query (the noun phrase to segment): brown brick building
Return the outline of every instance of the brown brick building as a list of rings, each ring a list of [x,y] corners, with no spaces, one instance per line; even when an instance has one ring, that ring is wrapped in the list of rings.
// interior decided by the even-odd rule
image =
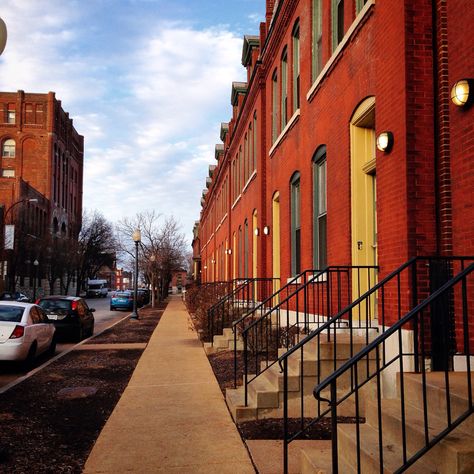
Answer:
[[[63,110],[61,103],[52,92],[45,94],[19,92],[0,92],[0,141],[1,155],[0,178],[0,203],[3,207],[6,224],[17,223],[15,231],[15,239],[26,239],[25,235],[34,241],[50,234],[75,239],[81,227],[82,215],[83,164],[84,138],[78,134],[68,113]],[[29,227],[25,230],[25,221]]]

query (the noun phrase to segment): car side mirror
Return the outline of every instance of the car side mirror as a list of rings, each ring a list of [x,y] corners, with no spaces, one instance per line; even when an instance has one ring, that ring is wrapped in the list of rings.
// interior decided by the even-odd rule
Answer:
[[[91,311],[92,313],[96,311],[96,309],[94,308],[88,308],[90,309],[90,313]]]

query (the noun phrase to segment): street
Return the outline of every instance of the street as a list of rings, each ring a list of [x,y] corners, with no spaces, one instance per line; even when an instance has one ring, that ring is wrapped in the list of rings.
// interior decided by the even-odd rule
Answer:
[[[100,298],[86,299],[88,306],[96,309],[94,316],[95,320],[94,335],[99,333],[111,326],[116,322],[126,317],[129,313],[128,311],[110,311],[109,307],[110,303],[110,295],[106,298]],[[19,364],[0,362],[0,389],[6,385],[12,382],[16,379],[25,375],[25,372]],[[72,342],[58,342],[55,356],[63,352],[72,348],[78,342]],[[32,370],[37,368],[46,363],[51,358],[42,354],[35,362]]]

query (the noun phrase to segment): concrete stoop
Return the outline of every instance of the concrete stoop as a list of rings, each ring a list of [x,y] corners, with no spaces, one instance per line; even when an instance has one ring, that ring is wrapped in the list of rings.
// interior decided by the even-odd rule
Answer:
[[[234,350],[234,334],[231,328],[224,328],[222,335],[216,335],[213,339],[213,343],[204,343],[203,345],[205,352],[207,355],[219,352],[226,351]],[[237,350],[239,351],[243,350],[243,342],[240,335],[237,340]]]
[[[331,341],[320,341],[319,348],[315,341],[310,341],[304,351],[293,354],[288,361],[288,411],[290,417],[299,417],[301,413],[301,400],[310,413],[311,408],[315,406],[316,402],[313,396],[313,389],[318,382],[332,373],[337,368],[347,361],[350,356],[350,348],[349,335],[345,333],[338,336],[336,345]],[[244,387],[226,390],[226,400],[230,411],[236,423],[253,420],[279,417],[283,416],[284,395],[283,390],[284,378],[277,363],[267,368],[265,362],[265,370],[257,376],[249,374],[249,378],[247,406],[245,406],[245,392]],[[353,337],[352,354],[361,350],[366,345],[365,340]],[[373,368],[375,363],[373,359],[361,361],[360,374],[368,367]],[[353,401],[349,399],[341,409],[341,416],[352,410]],[[341,383],[338,388],[342,390],[350,383],[350,373],[341,379]],[[333,359],[336,351],[336,365]]]
[[[382,399],[381,428],[378,421],[376,398],[366,398],[366,423],[360,425],[360,472],[371,474],[380,472],[380,454],[378,448],[380,427],[383,441],[383,473],[392,473],[400,467],[403,459],[402,446],[401,399]],[[413,473],[461,474],[474,472],[474,417],[471,416],[411,466],[406,472]],[[405,374],[404,383],[407,454],[413,456],[425,443],[424,417],[422,409],[424,399],[420,374]],[[426,394],[428,413],[428,437],[432,438],[447,427],[446,415],[447,408],[444,373],[426,373],[428,384]],[[357,436],[355,424],[339,424],[338,429],[338,455],[339,473],[357,473]],[[467,373],[453,372],[449,376],[451,396],[449,400],[451,413],[454,418],[463,412],[469,405],[466,387]],[[330,450],[324,453],[316,449],[307,448],[302,450],[301,469],[302,474],[328,473],[332,472]]]

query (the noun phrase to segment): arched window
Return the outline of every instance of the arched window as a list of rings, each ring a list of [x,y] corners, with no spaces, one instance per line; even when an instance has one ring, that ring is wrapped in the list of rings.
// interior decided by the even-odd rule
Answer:
[[[313,0],[312,3],[312,81],[315,81],[322,69],[322,0]]]
[[[301,271],[301,204],[300,181],[300,172],[293,173],[290,183],[291,215],[291,268],[292,276],[298,275]]]
[[[285,129],[288,119],[288,55],[287,48],[285,47],[282,54],[281,61],[281,99],[280,109],[281,119],[281,130]]]
[[[244,259],[243,266],[244,278],[248,278],[249,274],[248,269],[249,251],[249,247],[248,230],[249,232],[248,224],[248,220],[246,219],[244,223],[244,243],[243,241],[244,249],[243,255]]]
[[[292,34],[293,59],[292,62],[292,75],[293,107],[293,114],[300,106],[300,32],[299,21],[297,21],[294,26]]]
[[[339,44],[342,40],[344,36],[344,0],[332,0],[332,13],[331,17],[332,27],[332,51],[334,52]]]
[[[278,77],[277,70],[275,70],[272,77],[272,143],[274,143],[278,136],[278,103],[279,105],[278,98]]]
[[[327,200],[326,196],[327,192],[326,177],[327,173],[326,146],[322,145],[317,150],[313,158],[313,249],[313,262],[316,269],[324,269],[327,265]]]
[[[2,150],[2,157],[10,158],[14,158],[15,156],[15,141],[12,139],[8,139],[3,143]]]

